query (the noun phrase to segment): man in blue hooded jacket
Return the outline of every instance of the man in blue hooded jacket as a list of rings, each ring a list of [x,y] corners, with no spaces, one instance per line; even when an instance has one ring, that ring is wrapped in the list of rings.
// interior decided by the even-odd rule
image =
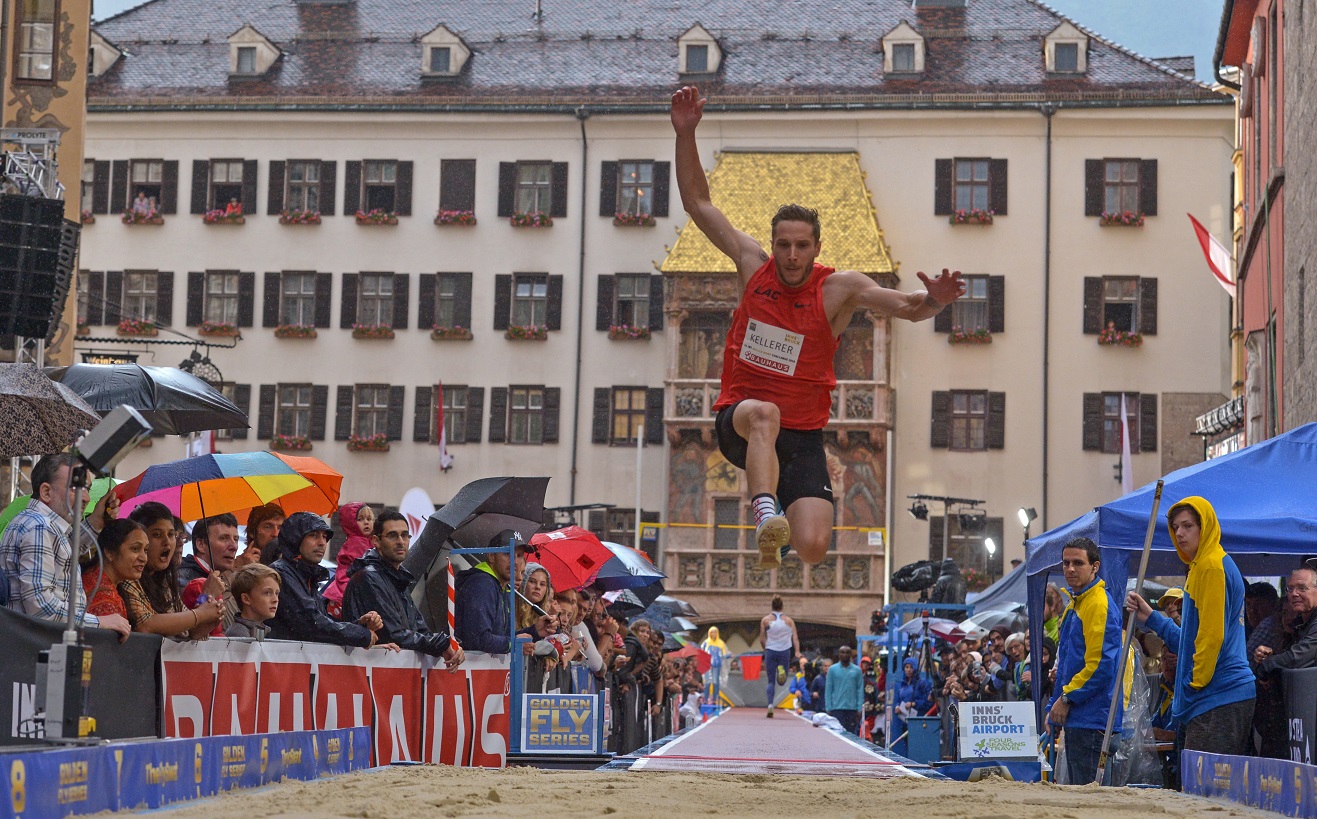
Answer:
[[[483,562],[459,573],[456,579],[455,602],[456,637],[465,650],[496,654],[509,654],[513,648],[510,630],[512,613],[509,604],[510,585],[525,576],[527,542],[513,529],[505,529],[492,537],[487,545],[490,550]],[[532,628],[518,632],[532,639],[546,637],[556,631],[556,618],[541,616]],[[515,563],[505,551],[510,540],[515,542]]]

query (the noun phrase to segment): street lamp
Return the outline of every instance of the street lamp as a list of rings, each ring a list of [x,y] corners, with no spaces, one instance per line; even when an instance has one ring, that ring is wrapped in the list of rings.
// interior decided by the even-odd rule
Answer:
[[[1032,522],[1037,519],[1037,513],[1035,508],[1030,507],[1026,508],[1023,507],[1018,510],[1018,518],[1024,530],[1024,537],[1026,541],[1029,536],[1029,530]]]

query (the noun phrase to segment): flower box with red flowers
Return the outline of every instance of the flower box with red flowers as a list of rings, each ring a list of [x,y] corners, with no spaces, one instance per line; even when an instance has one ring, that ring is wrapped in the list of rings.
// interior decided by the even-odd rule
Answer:
[[[1144,338],[1141,333],[1119,330],[1109,327],[1098,334],[1098,345],[1111,346],[1141,347]]]
[[[949,221],[951,225],[968,224],[990,225],[994,222],[995,212],[991,210],[974,209],[960,209],[952,212],[949,217]]]
[[[472,331],[468,328],[457,326],[451,327],[433,326],[431,333],[431,338],[438,341],[451,340],[457,340],[466,341],[474,339]]]
[[[958,326],[954,326],[948,336],[948,342],[951,344],[988,344],[992,343],[992,335],[987,329],[978,329],[970,330],[962,328]]]
[[[155,323],[141,319],[125,318],[118,323],[116,332],[119,336],[132,337],[153,337],[158,335],[158,328]]]
[[[1145,215],[1141,212],[1124,211],[1122,212],[1103,212],[1100,216],[1100,225],[1105,226],[1143,227],[1145,223]]]
[[[145,211],[125,210],[121,217],[122,223],[128,225],[163,225],[164,221],[163,216],[156,210]]]
[[[356,223],[360,225],[398,225],[398,215],[394,212],[385,210],[381,208],[377,208],[368,211],[358,210],[355,214]]]
[[[462,226],[475,226],[477,222],[474,211],[468,210],[440,210],[437,214],[434,220],[435,225],[443,226],[447,225]]]
[[[86,336],[90,334],[90,324],[85,322],[80,322],[76,325],[75,336]]]
[[[961,571],[967,587],[970,591],[982,591],[992,584],[992,578],[984,572],[971,568],[967,568]]]
[[[210,225],[238,225],[246,223],[241,209],[228,210],[224,209],[216,209],[203,213],[203,223]]]
[[[505,332],[505,338],[512,340],[527,340],[542,341],[547,339],[548,335],[547,326],[537,325],[530,325],[526,326],[516,325],[510,325]]]
[[[286,324],[275,327],[274,334],[275,338],[302,339],[313,339],[317,337],[317,331],[316,327],[312,325],[294,324]]]
[[[363,436],[354,434],[349,437],[348,444],[348,450],[358,452],[387,452],[391,448],[386,433],[377,433],[373,435]]]
[[[352,328],[352,337],[356,339],[367,339],[386,340],[395,338],[394,330],[391,326],[381,324],[377,325],[359,324],[354,324]]]
[[[295,451],[308,451],[312,449],[312,444],[307,436],[288,435],[276,434],[270,439],[269,448],[272,450]]]
[[[650,328],[646,326],[614,325],[609,327],[608,336],[610,340],[646,340],[650,338]]]
[[[317,210],[299,210],[295,209],[291,210],[285,209],[280,212],[279,223],[285,225],[316,225],[321,224],[321,213]]]
[[[203,321],[198,328],[199,334],[205,336],[230,337],[236,337],[239,333],[239,329],[235,324],[228,322]]]
[[[96,222],[94,214],[90,210],[84,209],[80,211],[80,221],[82,225],[93,224]]]
[[[532,227],[536,228],[549,227],[553,226],[553,217],[549,214],[539,211],[532,212],[514,212],[510,218],[510,224],[514,227]]]
[[[652,215],[647,213],[633,214],[619,212],[614,215],[613,224],[619,226],[652,227],[656,225],[656,220]]]

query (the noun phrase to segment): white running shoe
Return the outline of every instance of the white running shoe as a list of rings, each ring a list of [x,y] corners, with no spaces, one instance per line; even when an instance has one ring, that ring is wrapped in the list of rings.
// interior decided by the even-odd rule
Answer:
[[[769,718],[774,718],[774,708],[770,705],[767,710],[766,717]]]
[[[771,569],[781,566],[781,549],[789,543],[791,534],[790,525],[786,517],[782,515],[773,515],[766,518],[757,526],[755,536],[760,557],[758,565],[759,569]]]

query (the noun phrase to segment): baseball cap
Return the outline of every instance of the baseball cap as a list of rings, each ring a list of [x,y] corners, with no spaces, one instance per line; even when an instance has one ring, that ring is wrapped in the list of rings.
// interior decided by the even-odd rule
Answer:
[[[986,629],[979,627],[975,627],[966,631],[964,639],[979,641],[982,641],[989,633]]]

